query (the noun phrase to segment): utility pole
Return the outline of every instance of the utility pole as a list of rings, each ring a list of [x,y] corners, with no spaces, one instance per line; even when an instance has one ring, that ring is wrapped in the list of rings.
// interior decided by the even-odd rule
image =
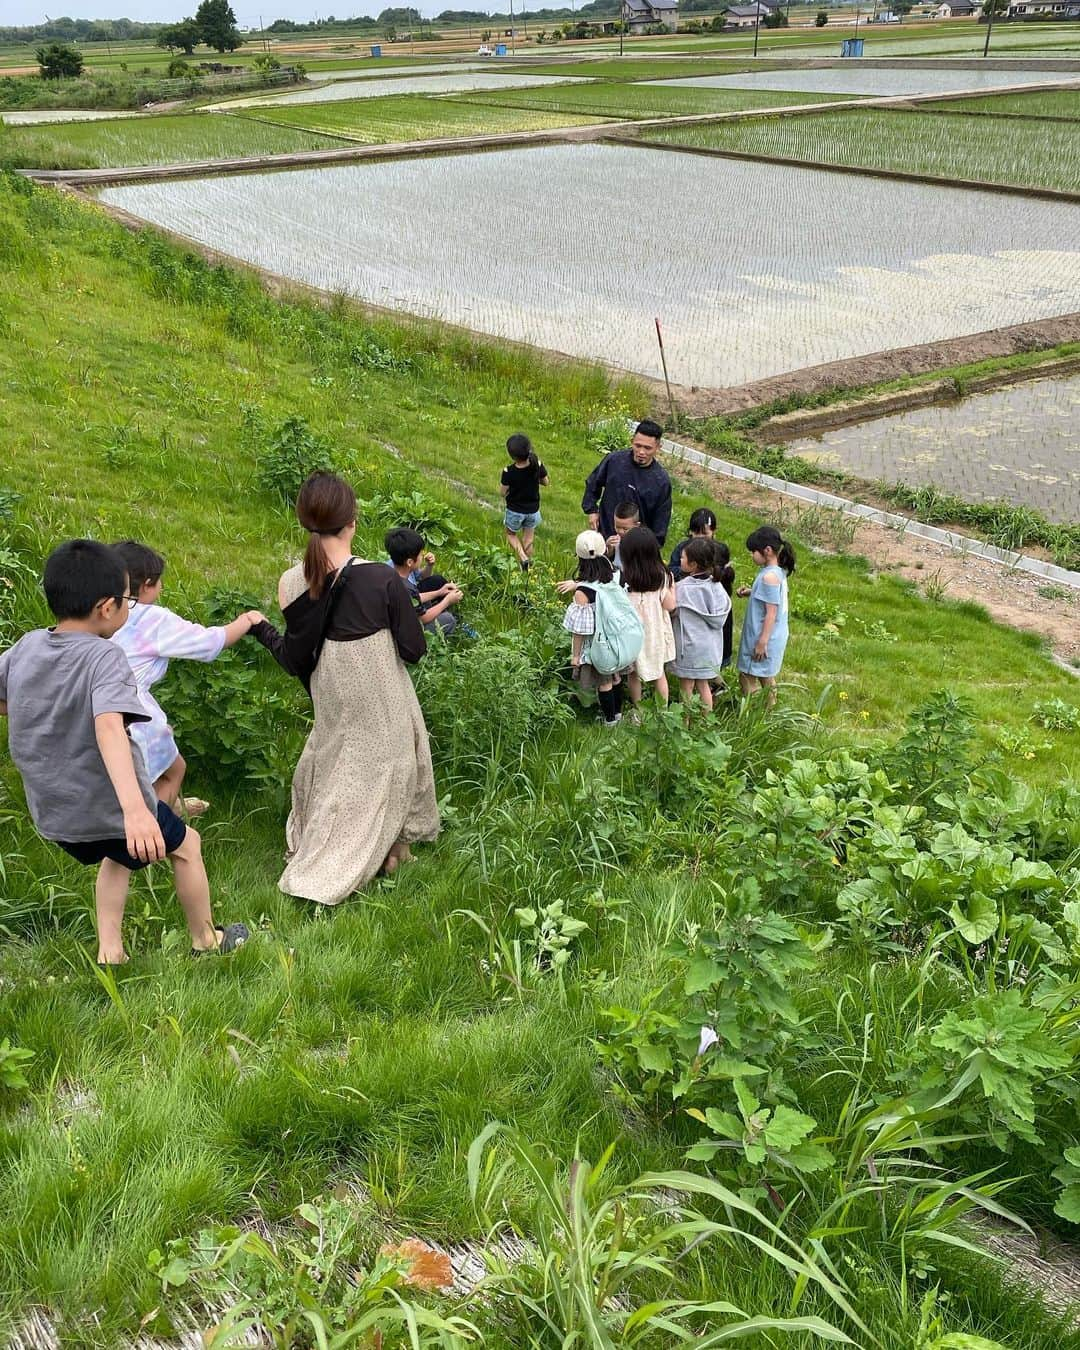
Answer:
[[[755,18],[754,37],[753,56],[756,58],[758,54],[758,47],[760,23],[761,11],[761,0],[755,0]]]
[[[512,56],[516,55],[515,26],[514,21],[513,0],[509,0],[511,51]]]
[[[264,50],[265,53],[269,53],[268,39],[267,39],[264,21],[262,15],[259,16],[260,30],[262,35]]]
[[[627,0],[622,0],[620,7],[620,27],[619,36],[620,40],[619,49],[619,54],[621,58],[624,53],[624,39],[627,20]]]
[[[985,3],[988,7],[988,20],[983,54],[984,58],[988,57],[993,22],[996,5],[996,0],[985,0]]]

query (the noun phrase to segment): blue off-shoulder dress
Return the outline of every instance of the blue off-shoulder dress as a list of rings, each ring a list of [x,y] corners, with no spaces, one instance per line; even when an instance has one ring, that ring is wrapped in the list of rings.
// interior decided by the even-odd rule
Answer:
[[[774,677],[780,673],[789,633],[788,602],[788,582],[786,573],[777,563],[761,568],[753,582],[741,631],[736,669],[741,673],[760,678]],[[766,608],[768,604],[777,605],[777,617],[768,641],[765,660],[755,660],[753,654],[765,622]]]

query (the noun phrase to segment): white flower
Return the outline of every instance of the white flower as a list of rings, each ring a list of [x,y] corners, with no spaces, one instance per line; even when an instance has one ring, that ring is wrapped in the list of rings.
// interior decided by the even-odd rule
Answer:
[[[701,1028],[698,1049],[698,1057],[701,1057],[712,1045],[719,1043],[719,1037],[713,1028],[706,1025]]]

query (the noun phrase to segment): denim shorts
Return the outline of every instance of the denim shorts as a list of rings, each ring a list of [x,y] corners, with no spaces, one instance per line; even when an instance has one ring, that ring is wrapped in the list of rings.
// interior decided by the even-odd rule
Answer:
[[[506,529],[510,532],[515,534],[524,529],[534,529],[543,521],[539,510],[532,512],[517,512],[507,509],[505,513],[504,521]]]
[[[149,864],[128,853],[124,837],[94,841],[58,842],[58,846],[84,865],[96,864],[107,858],[132,871],[141,870]],[[183,844],[187,831],[186,825],[167,804],[159,800],[156,809],[157,822],[163,837],[166,855],[172,854]]]

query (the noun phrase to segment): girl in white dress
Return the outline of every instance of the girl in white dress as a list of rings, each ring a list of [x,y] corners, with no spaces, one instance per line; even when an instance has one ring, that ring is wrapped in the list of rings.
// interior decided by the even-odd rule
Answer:
[[[641,702],[644,684],[652,683],[660,700],[666,704],[670,695],[665,668],[677,655],[671,617],[676,605],[675,585],[664,563],[655,534],[648,527],[638,526],[623,535],[620,542],[621,579],[642,622],[644,635],[641,651],[629,675],[630,698],[635,705]]]

